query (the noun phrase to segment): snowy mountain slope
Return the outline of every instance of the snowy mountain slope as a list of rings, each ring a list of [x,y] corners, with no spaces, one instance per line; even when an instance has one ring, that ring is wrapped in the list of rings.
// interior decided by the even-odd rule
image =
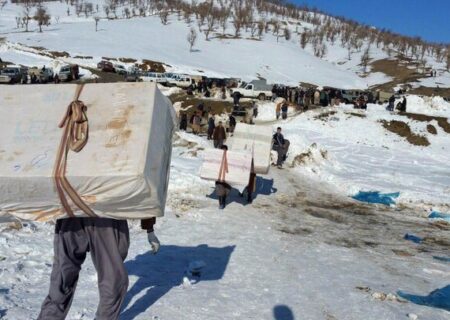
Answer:
[[[267,78],[269,82],[296,85],[302,82],[346,88],[366,88],[376,84],[388,82],[391,78],[379,72],[369,73],[360,78],[362,73],[361,58],[364,50],[352,51],[348,61],[348,50],[340,45],[339,41],[332,42],[325,40],[327,54],[321,59],[314,55],[312,45],[307,45],[304,50],[300,47],[298,34],[311,28],[313,25],[300,21],[289,21],[286,26],[291,30],[292,36],[290,40],[274,36],[272,32],[264,33],[262,40],[251,40],[250,32],[243,30],[240,39],[224,39],[220,37],[218,28],[212,33],[210,41],[206,41],[204,34],[198,34],[197,42],[194,46],[194,52],[190,52],[186,37],[191,26],[198,30],[195,20],[189,25],[183,21],[179,21],[176,14],[169,15],[167,26],[162,24],[157,14],[146,17],[136,17],[129,19],[99,20],[99,31],[95,33],[95,25],[93,17],[85,18],[82,14],[79,18],[73,13],[67,17],[67,5],[59,2],[44,3],[52,16],[52,24],[41,33],[36,32],[36,22],[29,23],[31,32],[26,33],[16,28],[15,17],[20,15],[23,10],[21,6],[7,4],[0,12],[1,25],[0,32],[12,46],[0,46],[0,53],[5,61],[11,61],[15,63],[31,64],[37,62],[27,54],[23,54],[17,47],[18,42],[27,46],[43,47],[50,50],[65,51],[74,56],[92,56],[94,60],[82,59],[73,62],[92,67],[103,57],[145,59],[160,61],[171,66],[170,71],[225,77],[236,77],[248,80],[260,76]],[[371,60],[384,59],[389,56],[383,51],[372,44],[370,51]],[[100,11],[92,16],[104,17],[102,1],[94,1],[93,6],[99,4]],[[235,33],[230,20],[226,30],[227,35]],[[443,72],[441,83],[445,83],[450,74]],[[45,63],[45,59],[40,58],[41,64]],[[60,60],[74,61],[62,58]],[[435,63],[430,58],[430,64]]]

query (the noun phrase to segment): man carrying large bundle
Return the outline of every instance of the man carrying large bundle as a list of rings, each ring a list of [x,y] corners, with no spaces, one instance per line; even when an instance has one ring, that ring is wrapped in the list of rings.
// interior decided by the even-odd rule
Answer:
[[[9,192],[0,193],[0,213],[15,216],[23,220],[55,221],[54,258],[49,293],[45,299],[38,320],[56,320],[65,319],[72,302],[80,270],[88,251],[97,270],[100,299],[96,320],[113,320],[118,318],[128,285],[128,278],[124,263],[129,248],[129,233],[127,219],[140,219],[142,228],[147,230],[147,237],[154,254],[159,250],[159,242],[153,230],[156,217],[163,216],[167,192],[171,150],[171,141],[175,123],[175,113],[168,99],[161,94],[155,84],[135,83],[131,84],[119,83],[115,84],[91,84],[83,86],[66,86],[48,85],[37,90],[32,87],[8,87],[0,92],[0,124],[3,129],[0,142],[6,154],[14,155],[12,163],[0,158],[0,182]],[[72,100],[65,112],[60,108]]]
[[[282,131],[281,127],[277,127],[277,131],[273,136],[272,142],[273,144],[273,150],[278,152],[277,153],[277,167],[282,170],[282,165],[285,160],[287,152],[289,147],[289,143],[288,140],[286,140],[281,132]]]
[[[226,154],[229,148],[225,145],[221,145],[221,150],[223,150],[224,154],[222,160],[221,166],[219,170],[219,177],[217,181],[216,179],[215,186],[215,191],[217,196],[219,200],[219,209],[224,209],[226,205],[227,199],[228,196],[231,191],[232,187],[225,181],[226,173],[228,170],[227,156]]]

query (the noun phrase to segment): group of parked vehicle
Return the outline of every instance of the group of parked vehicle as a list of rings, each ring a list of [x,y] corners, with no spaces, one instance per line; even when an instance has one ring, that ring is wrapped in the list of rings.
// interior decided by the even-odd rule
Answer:
[[[273,99],[276,97],[283,97],[292,102],[298,102],[311,92],[311,98],[317,90],[321,94],[327,94],[331,99],[336,96],[342,102],[347,103],[357,103],[361,96],[365,97],[366,103],[384,103],[388,101],[393,93],[380,91],[373,92],[369,90],[347,90],[328,87],[303,89],[300,87],[289,87],[282,85],[268,85],[265,79],[260,79],[247,82],[232,78],[209,78],[199,75],[192,75],[173,73],[164,73],[149,71],[143,71],[135,65],[128,68],[120,64],[115,64],[108,60],[102,60],[97,64],[97,68],[101,71],[106,72],[112,72],[123,76],[125,81],[132,82],[142,81],[145,82],[153,82],[168,86],[174,86],[186,89],[189,92],[193,92],[198,86],[202,86],[204,92],[208,92],[208,89],[213,87],[222,88],[223,97],[226,96],[225,89],[231,89],[230,95],[262,100]],[[0,70],[0,84],[31,83],[43,83],[78,80],[80,76],[79,71],[79,66],[75,64],[67,64],[62,66],[57,74],[53,69],[48,67],[38,68],[35,67],[29,68],[22,66],[9,65]]]
[[[36,67],[29,68],[22,66],[8,65],[0,70],[0,84],[18,84],[16,83],[27,84],[44,83],[66,81],[79,80],[79,69],[78,65],[63,65],[57,73],[51,68],[47,67],[38,68]]]

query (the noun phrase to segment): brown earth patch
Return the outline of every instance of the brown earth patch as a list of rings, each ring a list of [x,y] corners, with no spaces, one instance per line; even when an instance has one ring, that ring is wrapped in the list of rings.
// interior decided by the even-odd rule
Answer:
[[[142,62],[143,63],[139,65],[139,68],[145,71],[150,71],[163,73],[166,72],[165,68],[163,63],[145,59],[143,59]]]
[[[427,126],[427,131],[431,134],[435,135],[437,134],[437,130],[436,129],[433,125],[429,124]]]
[[[91,56],[83,56],[77,55],[73,57],[76,59],[93,59],[93,57]]]
[[[395,120],[389,121],[384,120],[380,121],[385,129],[400,136],[405,138],[410,144],[418,146],[429,146],[430,144],[427,138],[423,136],[413,133],[410,128],[408,124],[404,122]]]
[[[324,120],[324,121],[329,117],[336,114],[338,112],[336,111],[329,111],[321,113],[318,115],[314,116],[314,119],[319,120]]]
[[[434,120],[438,122],[438,124],[446,133],[450,133],[450,123],[449,123],[447,118],[443,117],[432,116],[420,114],[410,113],[405,112],[407,113],[399,113],[399,115],[402,115],[407,117],[410,119],[422,122],[430,122]]]
[[[345,114],[347,114],[358,117],[362,118],[366,118],[366,116],[367,115],[358,113],[352,112],[348,113]]]
[[[136,59],[130,58],[120,58],[118,59],[120,62],[127,63],[136,63],[137,61]]]
[[[433,96],[431,95],[446,97],[450,97],[450,88],[443,88],[418,86],[420,87],[412,89],[408,92],[411,94],[423,95],[428,96]]]
[[[64,52],[56,51],[49,51],[50,54],[54,57],[62,57],[66,58],[71,56],[70,55],[68,52],[62,51]]]
[[[403,250],[396,249],[392,249],[393,252],[398,256],[407,257],[414,256],[414,254],[408,252]]]
[[[373,61],[370,65],[371,67],[371,72],[381,72],[393,78],[393,80],[391,81],[374,87],[375,89],[379,89],[385,91],[391,92],[396,85],[408,83],[415,82],[419,79],[426,77],[426,75],[422,73],[417,73],[417,63],[413,61],[409,58],[402,55],[398,55],[396,59],[382,59]],[[407,68],[409,67],[415,67],[413,68]]]

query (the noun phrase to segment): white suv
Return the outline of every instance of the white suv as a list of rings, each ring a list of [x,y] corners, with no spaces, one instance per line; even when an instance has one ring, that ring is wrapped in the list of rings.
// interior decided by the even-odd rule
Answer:
[[[147,82],[154,82],[163,84],[167,83],[167,79],[165,75],[166,74],[160,73],[152,72],[149,72],[145,73],[141,76],[138,78],[142,81]]]

